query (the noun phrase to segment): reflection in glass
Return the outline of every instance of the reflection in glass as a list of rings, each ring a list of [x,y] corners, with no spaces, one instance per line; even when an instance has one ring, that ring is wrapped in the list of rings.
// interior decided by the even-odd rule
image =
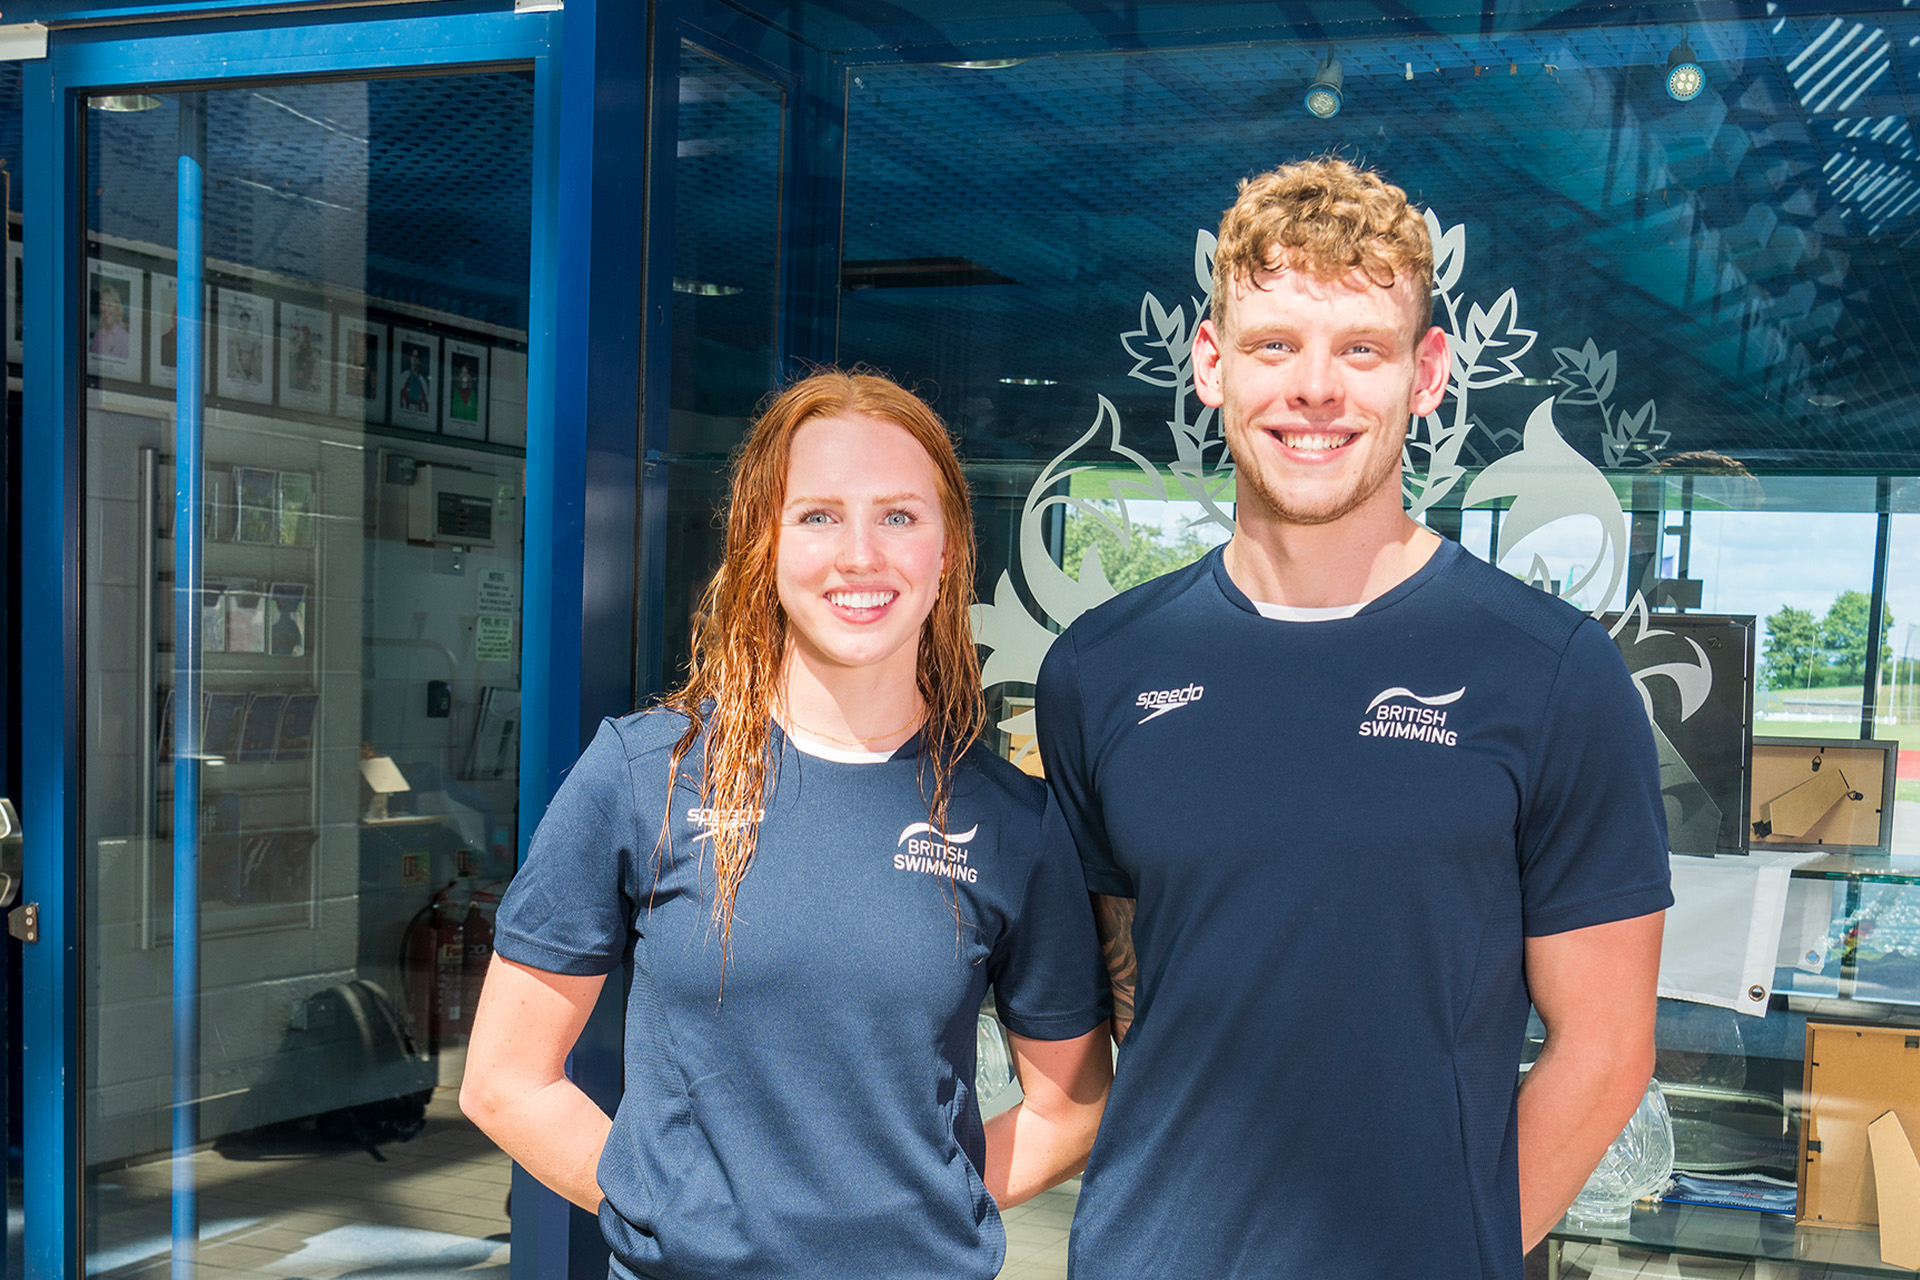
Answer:
[[[274,1262],[424,1274],[504,1261],[506,1162],[456,1112],[462,1046],[517,837],[523,467],[532,83],[523,75],[497,72],[453,78],[253,87],[205,93],[203,369],[182,369],[176,180],[183,98],[167,95],[148,111],[85,113],[89,221],[85,417],[86,1224],[89,1273],[115,1275],[174,1262],[250,1271]],[[199,1261],[169,1206],[175,1086],[169,1047],[189,1000],[174,985],[173,955],[197,945],[199,1066],[181,1093],[196,1114],[198,1145],[182,1153],[197,1202]],[[198,729],[196,912],[176,909],[175,748],[184,716]],[[197,379],[205,423],[199,511],[190,525],[176,522],[175,396]],[[200,697],[175,696],[175,593],[199,618]],[[175,581],[176,549],[197,539],[203,570],[195,581]],[[410,145],[431,129],[431,154]]]

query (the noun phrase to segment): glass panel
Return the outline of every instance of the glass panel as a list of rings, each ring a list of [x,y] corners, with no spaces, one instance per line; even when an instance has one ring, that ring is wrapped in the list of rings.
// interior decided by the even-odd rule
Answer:
[[[0,601],[0,619],[4,619],[4,637],[0,639],[0,679],[6,682],[0,693],[0,731],[6,734],[0,756],[6,763],[0,793],[19,798],[21,769],[19,629],[19,532],[21,408],[20,246],[23,158],[22,63],[0,62],[0,180],[5,192],[7,262],[0,270],[0,295],[5,305],[5,454],[0,459],[4,498],[0,500],[0,579],[5,585]],[[10,945],[0,944],[0,1150],[5,1150],[5,1193],[0,1209],[4,1212],[6,1276],[23,1274],[21,1201],[23,1193],[20,1139],[23,1110],[21,1094],[22,1062],[20,1033],[22,1004],[21,953]]]
[[[190,1188],[204,1269],[438,1273],[506,1262],[508,1163],[457,1111],[464,1033],[516,841],[532,77],[505,71],[449,77],[239,87],[186,96],[96,98],[84,113],[89,241],[83,273],[85,393],[85,1219],[89,1274],[134,1274],[193,1254],[171,1194]],[[177,159],[204,146],[203,504],[188,528],[174,521],[182,348]],[[175,591],[198,610],[200,698],[176,697]],[[189,831],[175,830],[175,797],[196,785],[174,751],[188,716],[199,726],[197,802]],[[198,539],[203,569],[192,581],[175,575],[183,543]],[[197,851],[198,889],[176,905],[173,879]],[[179,1036],[198,1036],[197,1071],[173,1054]],[[179,1098],[194,1122],[184,1138],[174,1123]]]
[[[670,452],[686,465],[670,469],[665,594],[670,604],[664,644],[667,683],[678,682],[688,657],[688,622],[721,555],[725,535],[715,515],[725,490],[724,459],[744,435],[755,408],[774,386],[784,95],[779,86],[685,42],[680,49],[680,93],[675,174]]]
[[[1434,317],[1465,356],[1438,415],[1411,425],[1405,491],[1409,508],[1433,529],[1587,610],[1649,609],[1755,619],[1755,734],[1856,739],[1868,688],[1876,688],[1881,736],[1905,736],[1914,711],[1920,584],[1920,449],[1911,430],[1920,174],[1908,100],[1896,86],[1920,18],[1891,4],[1844,18],[1814,10],[1727,22],[1579,24],[1523,4],[1475,37],[1379,13],[1354,14],[1334,48],[1275,23],[1146,3],[1115,22],[1100,53],[1045,55],[1063,20],[1049,9],[1025,21],[912,2],[865,33],[831,5],[802,5],[795,26],[826,47],[887,49],[849,74],[840,360],[874,364],[931,394],[961,437],[980,509],[980,633],[1002,749],[1019,758],[1031,746],[1030,683],[1051,636],[1083,608],[1219,538],[1232,523],[1233,479],[1216,418],[1193,394],[1189,344],[1209,304],[1211,236],[1240,176],[1333,149],[1376,165],[1434,213],[1439,273]],[[1658,1070],[1684,1141],[1682,1168],[1795,1178],[1808,1018],[1912,1018],[1915,912],[1895,889],[1796,882],[1789,913],[1810,958],[1785,968],[1756,1008],[1662,1001]],[[1673,1207],[1635,1210],[1633,1238],[1656,1250],[1787,1261],[1829,1256],[1861,1271],[1881,1271],[1874,1233],[1797,1228],[1792,1218]],[[1895,476],[1886,661],[1864,669],[1881,473]],[[1898,784],[1893,848],[1920,852],[1920,734]],[[1010,1246],[1034,1274],[1062,1274],[1065,1249],[1008,1217]],[[1316,121],[1301,102],[1320,62],[1331,55],[1344,67],[1342,110]],[[1698,52],[1706,90],[1683,104],[1662,88],[1670,53],[1685,42]],[[1734,874],[1759,860],[1712,862]]]

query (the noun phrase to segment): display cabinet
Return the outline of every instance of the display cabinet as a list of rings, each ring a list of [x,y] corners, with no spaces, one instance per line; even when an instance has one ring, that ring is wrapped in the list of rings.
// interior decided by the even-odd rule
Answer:
[[[1766,1175],[1797,1188],[1793,1215],[1665,1200],[1636,1204],[1626,1225],[1602,1227],[1564,1219],[1549,1236],[1549,1276],[1571,1273],[1569,1246],[1598,1245],[1658,1255],[1756,1262],[1797,1274],[1914,1275],[1913,1270],[1882,1262],[1878,1231],[1871,1225],[1834,1225],[1838,1218],[1874,1217],[1872,1178],[1857,1165],[1810,1186],[1807,1161],[1820,1159],[1823,1137],[1832,1156],[1834,1124],[1858,1127],[1920,1093],[1920,855],[1817,855],[1792,868],[1788,921],[1764,1016],[1669,1000],[1661,1001],[1656,1072],[1673,1114],[1677,1172]],[[1913,1029],[1913,1036],[1890,1036],[1893,1055],[1912,1054],[1911,1066],[1896,1060],[1809,1090],[1809,1023],[1818,1031],[1856,1028]],[[1866,1145],[1850,1132],[1848,1146],[1863,1152]]]

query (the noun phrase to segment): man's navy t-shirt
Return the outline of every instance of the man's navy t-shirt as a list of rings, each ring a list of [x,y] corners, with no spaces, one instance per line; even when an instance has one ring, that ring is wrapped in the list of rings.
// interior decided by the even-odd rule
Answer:
[[[598,1171],[615,1274],[645,1277],[991,1277],[1001,1268],[1005,1233],[982,1180],[983,1130],[973,1089],[977,1016],[989,982],[1002,1020],[1016,1033],[1043,1040],[1081,1036],[1105,1021],[1107,992],[1081,872],[1063,842],[1042,840],[1045,788],[977,745],[955,771],[944,840],[931,829],[916,740],[884,760],[853,763],[801,753],[774,730],[777,770],[751,865],[737,892],[724,988],[706,837],[736,816],[702,807],[696,741],[665,813],[668,755],[686,720],[661,710],[606,722],[556,795],[500,908],[495,946],[503,957],[541,971],[610,974],[632,948],[632,982],[626,1010],[625,1090]]]
[[[1670,905],[1663,810],[1651,733],[1642,702],[1607,632],[1573,609],[1444,543],[1419,572],[1351,617],[1302,623],[1265,617],[1230,580],[1219,551],[1085,614],[1052,646],[1038,682],[1039,736],[1049,778],[1092,892],[1136,898],[1137,1009],[1080,1198],[1072,1240],[1072,1274],[1080,1280],[1257,1277],[1520,1277],[1521,1263],[1514,1101],[1528,1005],[1523,939],[1648,914]]]

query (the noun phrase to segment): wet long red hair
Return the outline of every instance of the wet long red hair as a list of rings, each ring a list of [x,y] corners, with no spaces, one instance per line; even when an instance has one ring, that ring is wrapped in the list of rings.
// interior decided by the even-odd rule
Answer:
[[[922,784],[935,830],[944,830],[952,776],[959,759],[980,734],[984,723],[979,664],[969,621],[976,567],[972,515],[964,473],[944,423],[920,398],[882,375],[828,370],[816,373],[784,389],[761,413],[733,460],[723,561],[702,596],[686,680],[662,700],[688,721],[669,758],[669,794],[685,758],[703,734],[700,804],[713,812],[714,919],[721,931],[724,969],[736,896],[757,846],[758,825],[773,781],[772,721],[790,641],[787,617],[777,595],[777,552],[793,435],[812,419],[857,414],[902,427],[924,448],[935,470],[945,543],[945,572],[918,640],[917,685],[926,710],[921,729]]]

